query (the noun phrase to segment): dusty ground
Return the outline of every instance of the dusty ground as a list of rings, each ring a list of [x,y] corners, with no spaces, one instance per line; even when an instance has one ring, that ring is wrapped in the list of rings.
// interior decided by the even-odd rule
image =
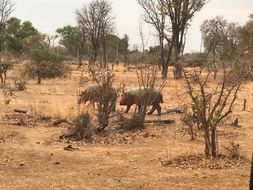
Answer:
[[[158,159],[163,158],[172,159],[182,155],[202,154],[203,150],[203,143],[199,141],[192,142],[182,129],[184,127],[180,123],[180,114],[162,114],[161,119],[174,119],[177,123],[170,125],[159,125],[155,126],[149,125],[142,131],[119,134],[111,134],[112,139],[108,139],[97,144],[90,144],[82,142],[76,143],[59,142],[58,138],[61,133],[66,130],[66,127],[49,127],[45,122],[33,121],[27,126],[10,125],[6,119],[1,120],[0,131],[0,189],[129,189],[237,189],[248,189],[250,164],[246,164],[228,169],[213,169],[191,168],[185,169],[178,167],[164,167]],[[77,88],[80,72],[73,70],[71,76],[65,79],[44,80],[42,85],[36,85],[34,81],[30,81],[25,92],[15,92],[10,105],[4,105],[2,96],[0,106],[1,116],[5,118],[6,114],[13,115],[13,108],[26,109],[31,109],[42,115],[47,115],[55,117],[73,117],[76,113],[76,100]],[[239,142],[241,149],[241,154],[250,159],[252,154],[253,142],[253,82],[243,86],[238,102],[235,106],[235,111],[230,121],[238,116],[241,127],[236,129],[225,124],[219,131],[220,151],[224,151],[224,147],[231,141]],[[163,110],[182,105],[185,97],[182,82],[178,81],[168,80],[163,92],[165,102],[162,106]],[[136,82],[135,71],[127,71],[121,67],[116,67],[116,85],[123,81],[129,86],[134,86]],[[241,112],[243,98],[248,98],[248,106],[246,111]],[[63,148],[69,144],[79,150],[67,151]],[[11,83],[16,74],[12,72],[9,82]],[[117,109],[122,110],[118,104]],[[148,116],[154,118],[158,116]]]

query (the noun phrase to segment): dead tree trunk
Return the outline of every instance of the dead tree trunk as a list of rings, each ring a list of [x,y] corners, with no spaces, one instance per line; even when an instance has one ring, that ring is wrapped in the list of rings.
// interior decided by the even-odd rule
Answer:
[[[252,159],[251,168],[250,181],[250,185],[249,189],[252,190],[253,188],[253,153],[252,155]]]
[[[37,82],[37,84],[41,84],[41,77],[42,76],[38,75]]]
[[[247,110],[246,109],[247,100],[245,98],[244,100],[242,112],[243,111]]]
[[[168,67],[165,63],[163,66],[162,64],[162,78],[165,79],[167,78],[168,74],[167,75],[168,71]]]
[[[177,61],[174,66],[174,79],[176,79],[177,80],[182,78],[182,75],[183,69],[182,65],[180,61]]]
[[[216,138],[216,129],[214,126],[211,130],[211,153],[213,154],[210,156],[215,158],[217,155],[217,150],[216,143],[217,145]]]
[[[82,65],[82,55],[80,51],[82,50],[78,50],[77,53],[77,63],[78,61],[77,65],[78,63],[78,67],[79,69]]]

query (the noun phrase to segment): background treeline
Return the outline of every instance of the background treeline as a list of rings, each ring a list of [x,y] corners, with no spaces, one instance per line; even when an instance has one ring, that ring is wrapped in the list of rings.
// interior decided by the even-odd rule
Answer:
[[[91,65],[97,64],[104,68],[108,66],[108,63],[117,64],[121,63],[125,65],[142,63],[147,64],[155,64],[160,66],[162,77],[166,79],[169,66],[174,66],[174,79],[181,78],[183,67],[205,67],[217,73],[219,69],[219,59],[225,61],[227,66],[232,67],[243,67],[250,75],[252,71],[253,47],[253,15],[250,15],[247,23],[243,26],[239,26],[234,23],[230,23],[221,17],[217,17],[204,21],[200,28],[202,36],[202,42],[201,52],[184,53],[184,48],[187,36],[187,31],[194,14],[202,8],[207,2],[203,0],[195,1],[173,1],[165,0],[153,1],[138,0],[139,5],[144,9],[143,21],[155,28],[157,32],[157,41],[159,45],[148,47],[140,24],[139,35],[142,43],[138,47],[137,44],[130,48],[128,35],[118,36],[115,29],[114,17],[112,11],[112,6],[110,2],[106,0],[94,0],[75,11],[76,19],[76,25],[61,26],[56,30],[55,35],[48,35],[43,33],[36,29],[30,21],[23,21],[18,18],[11,17],[15,4],[10,0],[0,0],[0,55],[0,70],[3,83],[8,69],[21,60],[26,60],[24,67],[24,74],[30,77],[36,77],[40,84],[42,78],[49,78],[61,76],[65,76],[68,69],[64,60],[70,60],[75,63],[79,67],[84,63]],[[179,23],[181,23],[180,27],[173,21],[173,17],[177,17]]]

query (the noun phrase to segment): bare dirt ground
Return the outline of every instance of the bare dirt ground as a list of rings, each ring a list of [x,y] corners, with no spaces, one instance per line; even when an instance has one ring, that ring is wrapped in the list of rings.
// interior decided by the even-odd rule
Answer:
[[[22,92],[15,92],[10,105],[4,105],[3,97],[1,97],[0,111],[3,118],[0,125],[0,189],[110,189],[237,189],[248,189],[250,164],[240,165],[226,169],[164,167],[159,160],[164,157],[170,159],[185,155],[202,154],[204,149],[202,140],[190,141],[190,137],[185,133],[178,114],[163,114],[160,119],[174,119],[176,124],[166,125],[148,125],[143,131],[118,133],[111,134],[96,143],[74,142],[62,142],[58,141],[59,136],[66,130],[66,126],[54,127],[50,126],[44,121],[31,120],[30,125],[12,125],[6,120],[6,116],[17,118],[13,111],[14,108],[25,109],[31,109],[37,113],[54,117],[73,117],[76,113],[76,103],[77,85],[80,75],[79,71],[73,70],[71,76],[64,79],[44,80],[42,85],[36,85],[34,80],[29,81],[28,88]],[[238,117],[241,128],[234,128],[225,124],[219,131],[219,151],[224,151],[224,146],[233,141],[240,144],[241,154],[250,160],[253,149],[253,82],[243,85],[235,110],[228,123]],[[162,106],[163,111],[169,108],[174,108],[182,105],[185,98],[182,81],[168,80],[163,92],[165,102]],[[116,79],[116,85],[123,81],[129,86],[136,86],[135,71],[128,71],[121,67],[115,67]],[[248,106],[246,111],[241,111],[244,97],[248,99]],[[73,151],[67,151],[63,148],[69,144],[78,149]],[[9,83],[15,76],[15,72],[11,72]],[[155,119],[156,115],[147,117]],[[118,110],[124,109],[117,105]]]

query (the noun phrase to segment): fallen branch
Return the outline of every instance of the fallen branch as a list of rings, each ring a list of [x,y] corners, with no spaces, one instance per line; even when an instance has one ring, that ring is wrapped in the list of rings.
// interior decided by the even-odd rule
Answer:
[[[175,123],[175,120],[172,120],[169,119],[165,120],[145,120],[144,124],[145,123],[153,123],[156,124],[154,123],[163,124],[171,124]]]
[[[19,126],[23,126],[28,124],[22,121],[18,121],[16,122],[0,122],[1,125],[8,125]]]
[[[73,148],[72,145],[69,145],[65,147],[64,146],[64,150],[69,151],[80,150],[77,148]]]
[[[62,123],[66,123],[70,125],[73,125],[73,122],[71,120],[67,119],[59,119],[52,121],[51,125],[52,124],[54,126],[56,126]]]
[[[28,110],[14,109],[14,112],[21,113],[22,113],[26,114],[28,111]]]
[[[183,113],[182,109],[178,108],[170,108],[172,109],[167,109],[164,113],[168,114],[171,113],[176,113],[180,114]]]
[[[112,128],[117,129],[121,129],[122,127],[122,125],[128,125],[132,122],[134,122],[135,126],[136,125],[136,121],[132,121],[131,119],[124,118],[126,119],[123,121],[114,122],[112,126]],[[175,120],[165,119],[167,120],[145,120],[144,123],[149,124],[174,124],[175,122]]]

